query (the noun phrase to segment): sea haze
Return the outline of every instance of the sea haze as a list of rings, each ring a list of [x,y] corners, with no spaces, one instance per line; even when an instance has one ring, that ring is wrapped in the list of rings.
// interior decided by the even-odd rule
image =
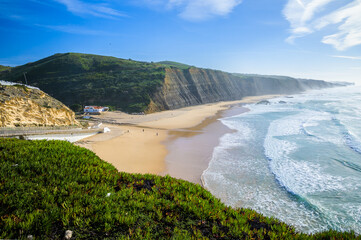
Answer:
[[[310,233],[326,230],[331,228],[340,231],[354,231],[361,235],[361,91],[360,87],[351,86],[340,88],[312,91],[302,94],[271,99],[269,105],[254,104],[245,106],[251,111],[235,116],[221,119],[221,123],[237,131],[224,135],[221,139],[219,146],[215,148],[209,167],[202,175],[205,187],[227,204],[234,207],[252,208],[267,216],[272,216],[293,226],[299,231]]]

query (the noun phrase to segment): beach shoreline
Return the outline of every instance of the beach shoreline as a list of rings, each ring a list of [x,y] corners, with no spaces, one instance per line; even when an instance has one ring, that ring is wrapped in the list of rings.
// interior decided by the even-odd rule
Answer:
[[[116,167],[118,171],[128,172],[129,173],[154,174],[163,176],[167,175],[202,185],[201,178],[202,174],[208,167],[214,149],[219,143],[219,139],[225,134],[233,131],[221,123],[218,119],[231,116],[237,115],[247,111],[242,105],[276,97],[280,95],[267,95],[265,96],[248,97],[241,100],[200,105],[150,114],[146,115],[130,115],[118,112],[110,112],[96,117],[96,121],[104,122],[104,127],[110,128],[110,132],[92,136],[76,143],[76,145],[87,148],[95,153],[102,159]]]
[[[214,115],[206,119],[198,125],[192,128],[184,130],[177,130],[169,131],[169,135],[166,142],[163,143],[167,146],[168,153],[165,159],[167,168],[165,172],[161,173],[161,175],[169,175],[173,177],[182,179],[191,182],[202,185],[202,174],[207,169],[212,157],[214,148],[218,146],[221,138],[223,135],[234,132],[233,130],[224,125],[219,119],[238,115],[248,111],[248,109],[238,104],[230,107],[229,109],[221,110]]]

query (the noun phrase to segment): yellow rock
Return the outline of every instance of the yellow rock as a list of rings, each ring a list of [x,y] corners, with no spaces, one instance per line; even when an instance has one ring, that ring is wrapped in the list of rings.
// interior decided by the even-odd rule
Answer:
[[[53,98],[41,91],[37,89],[28,88],[23,86],[8,86],[0,85],[0,126],[3,127],[32,126],[64,126],[79,125],[79,122],[75,120],[75,113],[59,101]]]

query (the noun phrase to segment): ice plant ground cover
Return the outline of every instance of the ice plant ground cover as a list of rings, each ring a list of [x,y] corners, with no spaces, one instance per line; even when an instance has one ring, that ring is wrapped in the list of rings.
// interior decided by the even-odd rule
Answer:
[[[293,228],[272,218],[267,218],[251,210],[245,209],[233,209],[226,206],[200,186],[185,181],[172,178],[148,175],[120,173],[111,165],[103,161],[90,151],[63,141],[31,141],[12,139],[0,139],[0,238],[25,238],[30,234],[36,239],[61,239],[67,230],[73,231],[73,237],[80,239],[192,239],[334,239],[356,239],[354,233],[340,233],[333,231],[312,235],[296,233]]]

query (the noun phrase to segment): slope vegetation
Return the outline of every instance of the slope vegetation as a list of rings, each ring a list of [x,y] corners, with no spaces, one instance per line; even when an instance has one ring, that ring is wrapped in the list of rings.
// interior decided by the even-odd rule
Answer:
[[[264,217],[251,210],[243,209],[234,209],[227,207],[198,185],[166,177],[120,173],[111,165],[101,160],[92,152],[63,141],[29,141],[13,139],[0,139],[0,238],[18,238],[24,239],[31,234],[36,239],[62,239],[67,230],[73,231],[73,238],[82,239],[313,239],[354,239],[354,234],[329,232],[312,236],[296,233],[293,228],[274,219]]]
[[[65,54],[56,54],[33,63],[8,69],[0,72],[0,79],[19,82],[24,82],[26,73],[28,83],[41,89],[69,106],[77,104],[84,105],[108,105],[120,110],[131,112],[151,112],[227,100],[239,100],[246,96],[269,94],[287,94],[298,93],[310,89],[316,89],[337,86],[323,81],[303,80],[286,77],[233,74],[220,71],[198,68],[175,62],[167,61],[156,63],[149,63],[88,54],[68,53]]]
[[[0,71],[2,71],[10,69],[12,67],[0,65]]]
[[[132,112],[137,111],[144,111],[150,102],[150,97],[157,87],[162,86],[164,79],[164,67],[160,65],[148,63],[95,55],[72,53],[66,53],[64,54],[56,54],[38,61],[13,68],[0,72],[0,79],[16,82],[24,82],[24,73],[26,73],[28,84],[38,87],[42,90],[69,106],[74,104],[89,105],[93,104],[98,105],[109,105],[119,109]]]
[[[180,69],[188,69],[192,67],[192,66],[185,64],[180,63],[172,61],[160,61],[162,62],[158,62],[158,64],[161,64],[167,67],[172,67]]]

